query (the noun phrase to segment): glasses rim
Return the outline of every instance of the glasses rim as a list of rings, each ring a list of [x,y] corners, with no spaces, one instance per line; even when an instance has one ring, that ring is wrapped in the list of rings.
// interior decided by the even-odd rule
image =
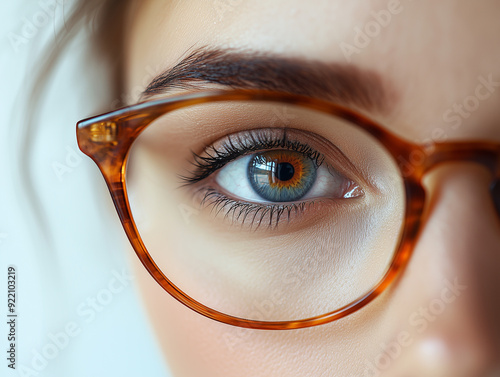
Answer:
[[[79,121],[77,125],[77,139],[80,150],[97,164],[105,180],[123,227],[139,259],[157,283],[175,299],[201,315],[226,324],[247,328],[275,330],[306,328],[331,322],[347,316],[361,309],[385,291],[403,271],[407,264],[425,219],[426,193],[422,183],[424,174],[441,163],[452,161],[471,161],[486,166],[496,180],[500,179],[500,143],[482,141],[433,143],[422,145],[409,142],[398,137],[376,122],[357,111],[330,101],[286,93],[236,89],[203,91],[143,102]],[[385,275],[366,293],[349,304],[330,312],[305,319],[286,321],[265,321],[240,318],[215,310],[197,301],[185,293],[164,275],[152,258],[142,240],[134,221],[129,204],[125,179],[128,154],[133,143],[145,128],[156,119],[174,110],[204,103],[214,103],[224,101],[273,101],[315,110],[341,118],[360,128],[377,139],[395,160],[411,162],[410,168],[398,164],[403,179],[405,191],[405,208],[404,221],[399,241]]]

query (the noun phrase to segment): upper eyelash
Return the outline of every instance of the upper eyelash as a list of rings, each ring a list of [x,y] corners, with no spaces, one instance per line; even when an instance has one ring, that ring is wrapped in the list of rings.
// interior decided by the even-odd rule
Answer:
[[[193,152],[193,164],[195,168],[191,176],[181,176],[180,179],[187,185],[193,184],[201,181],[240,156],[253,152],[277,148],[281,148],[301,153],[312,159],[318,168],[324,161],[324,156],[305,143],[289,140],[287,136],[287,129],[283,128],[283,134],[280,138],[260,130],[253,130],[245,132],[245,139],[240,135],[233,136],[229,135],[221,150],[213,146],[208,147],[204,152],[204,156],[197,154]],[[236,144],[231,137],[236,138]]]

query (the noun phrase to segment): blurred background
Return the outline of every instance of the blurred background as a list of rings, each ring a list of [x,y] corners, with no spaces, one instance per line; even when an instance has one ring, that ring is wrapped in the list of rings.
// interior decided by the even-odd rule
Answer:
[[[78,151],[75,135],[75,125],[78,120],[112,108],[120,98],[111,98],[106,85],[106,71],[92,58],[86,33],[83,29],[64,51],[44,85],[37,87],[39,98],[33,91],[37,70],[43,63],[60,29],[64,29],[67,15],[74,1],[52,0],[1,1],[0,10],[3,19],[0,23],[0,110],[0,164],[1,170],[0,205],[0,316],[1,376],[139,376],[169,376],[134,284],[134,276],[127,263],[132,253],[99,172],[93,162]],[[16,297],[15,370],[8,367],[5,351],[9,347],[8,332],[7,269],[14,265],[16,272]],[[34,93],[34,103],[28,102]]]

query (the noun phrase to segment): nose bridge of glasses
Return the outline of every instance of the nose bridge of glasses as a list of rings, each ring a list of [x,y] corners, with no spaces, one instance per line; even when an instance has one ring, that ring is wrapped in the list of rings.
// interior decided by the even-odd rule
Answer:
[[[484,167],[492,174],[492,181],[500,180],[500,143],[478,142],[455,142],[451,143],[438,143],[427,146],[423,149],[427,156],[426,157],[423,169],[425,173],[444,163],[455,162],[466,162],[475,163]]]

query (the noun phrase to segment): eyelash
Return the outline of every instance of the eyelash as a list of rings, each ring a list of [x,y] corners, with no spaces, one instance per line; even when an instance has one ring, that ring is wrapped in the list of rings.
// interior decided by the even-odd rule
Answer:
[[[201,201],[201,205],[211,206],[213,211],[219,214],[228,205],[224,218],[229,218],[230,214],[233,214],[231,218],[233,222],[242,218],[241,224],[244,225],[247,218],[251,217],[249,225],[256,230],[260,227],[266,218],[268,218],[267,225],[268,228],[276,228],[285,214],[287,223],[289,222],[292,214],[298,215],[304,212],[311,207],[315,205],[318,200],[311,200],[298,203],[290,203],[282,205],[269,204],[265,205],[261,204],[245,202],[240,202],[230,198],[220,193],[212,187],[202,189],[204,193]]]
[[[287,139],[287,129],[283,129],[282,135],[269,134],[269,130],[258,129],[245,132],[241,134],[227,136],[220,147],[210,146],[206,148],[202,155],[193,152],[193,159],[194,171],[188,175],[180,177],[184,187],[197,184],[207,178],[230,162],[250,153],[280,148],[301,153],[310,158],[315,164],[318,169],[325,160],[324,156],[306,143]],[[259,228],[267,217],[266,223],[269,228],[277,227],[283,217],[289,222],[292,214],[297,215],[314,206],[318,199],[305,201],[297,203],[275,204],[268,204],[244,202],[233,199],[221,193],[213,187],[201,187],[195,193],[202,194],[201,201],[201,206],[211,206],[217,215],[225,209],[224,218],[228,218],[232,212],[232,220],[237,221],[242,217],[242,226],[250,217],[250,227],[256,225],[255,229]]]
[[[256,152],[280,148],[301,153],[310,158],[318,167],[324,162],[324,156],[305,143],[288,140],[287,135],[287,130],[283,128],[283,136],[279,138],[265,133],[268,130],[257,130],[247,131],[243,137],[240,135],[233,136],[237,143],[232,140],[231,135],[229,135],[221,148],[217,148],[213,146],[208,147],[204,153],[206,157],[193,152],[193,164],[195,169],[191,176],[180,176],[181,180],[187,185],[194,184],[206,178],[230,162],[244,155]],[[248,137],[245,141],[244,137]]]

